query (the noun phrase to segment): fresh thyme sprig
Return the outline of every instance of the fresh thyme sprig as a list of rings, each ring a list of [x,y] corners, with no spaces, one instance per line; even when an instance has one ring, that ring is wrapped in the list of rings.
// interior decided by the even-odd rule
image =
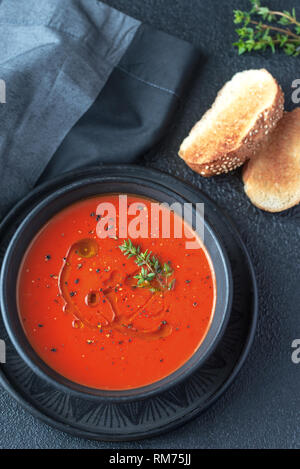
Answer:
[[[165,290],[170,290],[174,288],[175,283],[175,279],[169,280],[169,278],[173,275],[173,271],[169,263],[165,263],[161,265],[157,257],[148,250],[141,252],[140,246],[135,246],[129,238],[122,243],[119,248],[127,258],[135,257],[135,263],[141,268],[140,272],[133,277],[137,280],[137,287],[148,287],[153,292],[154,292],[160,289]],[[155,283],[158,283],[159,288],[155,287]]]
[[[274,11],[265,6],[261,6],[260,0],[250,0],[253,8],[247,12],[239,10],[234,10],[234,24],[241,24],[241,28],[235,29],[240,39],[233,44],[237,48],[240,55],[245,52],[256,51],[264,51],[269,47],[273,53],[279,48],[283,50],[288,55],[297,57],[300,53],[300,22],[297,20],[295,8],[290,12],[285,10],[281,11]]]

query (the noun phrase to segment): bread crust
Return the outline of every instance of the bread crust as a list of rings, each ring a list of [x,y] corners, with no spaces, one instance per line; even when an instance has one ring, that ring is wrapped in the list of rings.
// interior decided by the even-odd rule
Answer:
[[[246,165],[243,170],[243,174],[244,190],[254,205],[263,210],[275,213],[288,209],[300,203],[300,143],[299,139],[300,131],[300,108],[296,108],[293,112],[286,112],[275,130],[271,135],[267,143]]]
[[[270,132],[274,129],[281,118],[283,114],[284,106],[284,95],[281,88],[278,84],[276,80],[272,77],[276,86],[276,93],[272,105],[264,109],[257,117],[254,124],[246,135],[241,140],[239,133],[232,133],[229,138],[236,143],[236,147],[228,151],[221,151],[213,161],[198,162],[199,150],[197,147],[197,138],[187,146],[183,144],[189,137],[182,143],[179,151],[179,155],[186,163],[190,167],[202,176],[209,177],[228,172],[237,168],[242,165],[258,151]],[[195,133],[197,125],[199,125],[200,120],[191,130],[190,134]],[[218,94],[218,97],[223,92],[224,86]]]

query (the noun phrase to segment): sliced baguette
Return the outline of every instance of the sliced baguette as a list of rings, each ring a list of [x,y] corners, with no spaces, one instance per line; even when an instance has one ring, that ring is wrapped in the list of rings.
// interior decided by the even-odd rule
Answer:
[[[300,203],[300,107],[293,111],[285,113],[283,117],[270,137],[267,143],[247,164],[243,170],[244,189],[253,204],[264,210],[272,212],[277,212],[282,211]]]
[[[234,169],[241,165],[254,154],[266,136],[276,125],[283,113],[284,105],[284,95],[277,82],[269,72],[264,69],[258,70],[249,70],[235,74],[231,81],[227,82],[218,94],[213,106],[205,113],[200,121],[194,126],[189,135],[183,142],[180,148],[179,155],[195,171],[206,177],[220,174]]]

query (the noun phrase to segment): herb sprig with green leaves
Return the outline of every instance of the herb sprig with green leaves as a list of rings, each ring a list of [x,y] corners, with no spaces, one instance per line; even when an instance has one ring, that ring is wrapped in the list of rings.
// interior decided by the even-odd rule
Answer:
[[[154,255],[148,249],[143,252],[141,252],[140,246],[135,246],[129,238],[122,243],[119,248],[127,258],[135,257],[135,263],[141,268],[140,272],[133,277],[137,280],[137,287],[148,287],[153,292],[160,290],[170,290],[174,288],[175,284],[175,279],[170,280],[170,278],[173,274],[173,271],[169,263],[165,263],[161,265],[157,257]]]
[[[281,11],[274,11],[265,6],[261,6],[260,0],[250,0],[253,8],[249,11],[234,10],[234,24],[241,24],[241,28],[235,29],[240,39],[232,45],[238,48],[238,53],[243,54],[244,52],[259,51],[264,51],[269,48],[274,52],[278,49],[282,49],[288,56],[298,56],[300,53],[300,22],[297,20],[295,8],[290,12],[285,10]]]

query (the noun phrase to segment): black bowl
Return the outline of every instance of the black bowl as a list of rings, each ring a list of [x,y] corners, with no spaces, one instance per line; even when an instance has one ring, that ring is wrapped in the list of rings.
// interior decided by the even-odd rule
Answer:
[[[171,204],[175,202],[183,203],[188,202],[195,204],[199,200],[187,200],[176,191],[176,179],[174,179],[174,191],[157,182],[134,174],[132,170],[126,175],[126,168],[119,167],[114,171],[101,175],[101,170],[92,177],[88,177],[76,182],[71,183],[47,196],[30,211],[18,228],[11,240],[3,261],[1,273],[1,309],[5,325],[11,340],[16,349],[22,358],[35,373],[60,389],[76,395],[86,394],[90,397],[122,400],[144,398],[167,389],[187,377],[210,356],[221,339],[230,315],[232,304],[233,287],[231,270],[226,252],[216,232],[209,222],[209,214],[206,214],[204,222],[204,244],[213,264],[216,278],[217,293],[215,310],[211,325],[205,339],[190,359],[180,368],[168,376],[150,385],[133,389],[117,391],[89,388],[69,380],[52,369],[39,357],[30,344],[24,332],[18,313],[16,297],[16,287],[19,268],[26,249],[36,234],[48,220],[64,208],[77,201],[99,194],[110,193],[136,194],[162,202]]]

